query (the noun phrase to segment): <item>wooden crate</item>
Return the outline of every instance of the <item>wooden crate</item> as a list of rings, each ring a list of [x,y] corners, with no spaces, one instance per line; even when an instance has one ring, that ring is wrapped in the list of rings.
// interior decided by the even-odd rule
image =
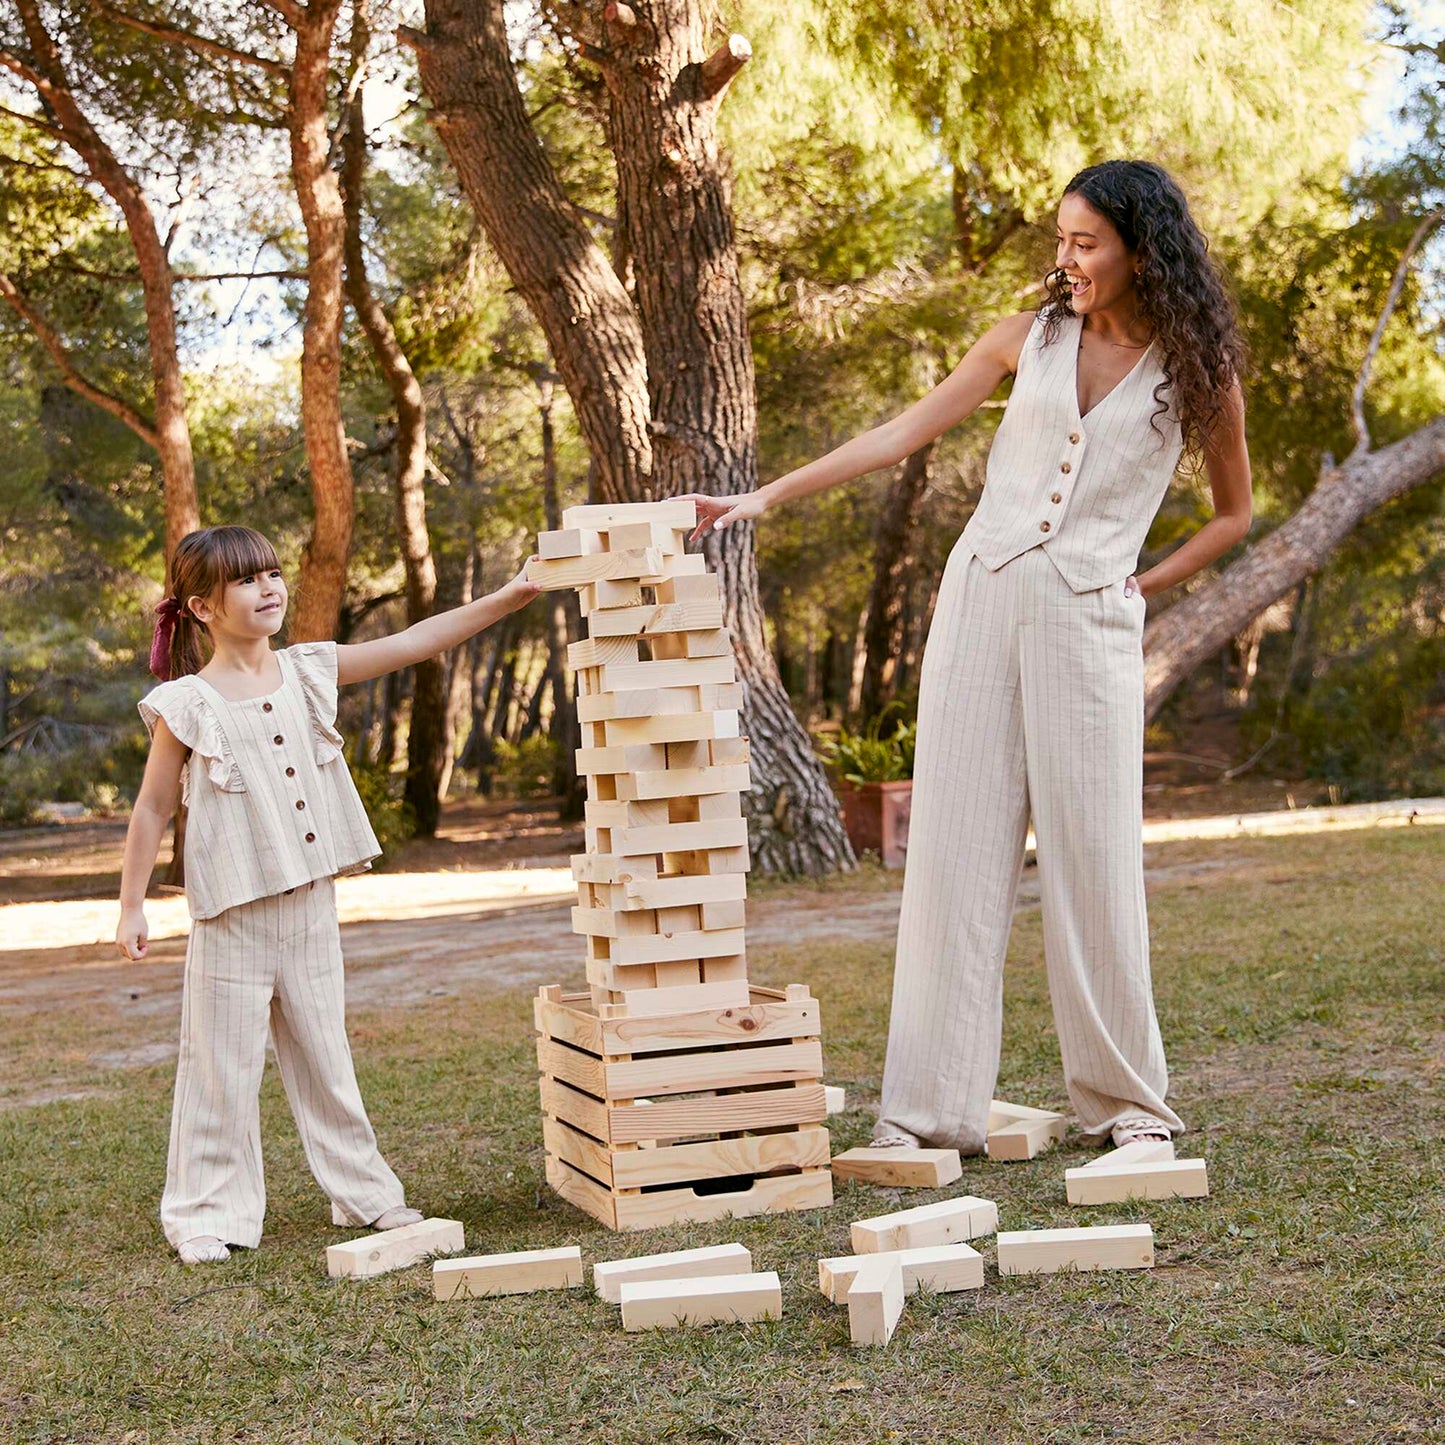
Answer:
[[[644,1016],[594,1005],[590,994],[565,994],[556,986],[541,989],[534,1004],[548,1182],[559,1194],[612,1229],[623,1230],[829,1206],[833,1198],[817,1003],[804,985],[781,990],[751,987],[747,1005]]]

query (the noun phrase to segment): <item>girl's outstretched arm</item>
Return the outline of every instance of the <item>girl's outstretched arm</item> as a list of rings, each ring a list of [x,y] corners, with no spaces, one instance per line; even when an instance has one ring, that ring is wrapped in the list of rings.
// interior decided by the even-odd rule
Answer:
[[[342,685],[363,681],[413,665],[452,648],[533,600],[541,589],[526,578],[525,567],[512,580],[494,592],[459,607],[430,617],[400,632],[361,643],[337,646],[338,683]]]
[[[134,804],[126,837],[120,885],[121,915],[115,942],[123,955],[134,961],[145,958],[148,948],[148,931],[144,913],[145,894],[164,832],[175,812],[182,770],[189,750],[173,734],[163,719],[157,719],[142,784]]]

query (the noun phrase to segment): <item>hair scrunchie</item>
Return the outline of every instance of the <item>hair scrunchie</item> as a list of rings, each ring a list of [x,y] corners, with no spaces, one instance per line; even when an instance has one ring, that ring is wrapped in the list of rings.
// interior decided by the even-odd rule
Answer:
[[[170,679],[170,648],[172,636],[182,610],[180,600],[175,597],[166,597],[156,607],[156,620],[149,661],[150,672],[162,682]]]

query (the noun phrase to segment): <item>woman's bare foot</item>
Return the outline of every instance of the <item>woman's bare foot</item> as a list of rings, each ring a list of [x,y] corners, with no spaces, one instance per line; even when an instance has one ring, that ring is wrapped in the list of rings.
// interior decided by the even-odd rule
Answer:
[[[198,1236],[185,1241],[178,1248],[178,1255],[182,1263],[188,1265],[223,1262],[229,1259],[230,1251],[221,1239],[211,1236]]]

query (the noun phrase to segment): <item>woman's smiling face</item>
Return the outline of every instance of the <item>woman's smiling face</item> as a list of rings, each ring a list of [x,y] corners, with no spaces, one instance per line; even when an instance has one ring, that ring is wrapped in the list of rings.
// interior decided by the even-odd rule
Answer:
[[[1069,277],[1073,311],[1077,314],[1100,311],[1116,304],[1132,292],[1139,260],[1137,252],[1128,248],[1114,226],[1079,193],[1069,193],[1060,203],[1056,224],[1057,240],[1056,265]]]

